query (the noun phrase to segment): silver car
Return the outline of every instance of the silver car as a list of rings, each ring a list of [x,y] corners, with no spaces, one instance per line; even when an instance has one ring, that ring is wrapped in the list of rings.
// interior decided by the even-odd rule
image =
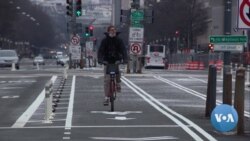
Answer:
[[[67,56],[61,56],[63,57],[59,57],[57,60],[57,64],[59,64],[63,66],[69,62],[69,57]]]
[[[36,57],[35,57],[33,61],[33,65],[36,65],[38,62],[39,66],[41,63],[41,65],[45,65],[45,62],[43,57],[42,56],[38,56]]]
[[[0,67],[11,67],[13,62],[14,63],[15,63],[16,70],[17,69],[19,69],[19,58],[15,50],[0,50]]]

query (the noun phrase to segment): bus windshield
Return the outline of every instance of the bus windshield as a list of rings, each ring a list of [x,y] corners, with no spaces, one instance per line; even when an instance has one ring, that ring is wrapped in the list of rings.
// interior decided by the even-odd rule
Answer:
[[[150,46],[150,52],[163,52],[163,46]]]

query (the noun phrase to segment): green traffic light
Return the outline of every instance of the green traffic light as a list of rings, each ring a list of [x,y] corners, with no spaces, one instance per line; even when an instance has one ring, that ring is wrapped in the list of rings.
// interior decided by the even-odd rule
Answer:
[[[76,16],[81,16],[82,15],[81,11],[76,11]]]
[[[89,33],[85,33],[85,37],[89,37],[90,34]]]

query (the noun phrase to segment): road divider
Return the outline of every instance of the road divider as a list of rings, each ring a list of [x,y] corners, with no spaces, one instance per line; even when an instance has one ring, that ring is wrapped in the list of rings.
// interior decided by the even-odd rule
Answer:
[[[67,79],[68,75],[68,70],[69,68],[68,63],[66,63],[64,68],[63,71],[63,75],[64,79]]]
[[[37,70],[40,70],[39,66],[39,62],[36,63]]]
[[[16,71],[16,67],[14,62],[12,62],[12,66],[11,71]]]
[[[51,112],[53,112],[52,108],[53,109],[52,105],[53,95],[52,97],[53,93],[53,84],[51,80],[47,82],[45,86],[45,119],[44,123],[53,123],[49,120],[53,119],[53,113]]]
[[[28,108],[17,120],[11,127],[12,128],[23,128],[28,121],[37,109],[42,102],[44,101],[45,97],[45,89],[43,89],[41,93],[38,96]],[[52,82],[53,84],[57,78],[57,76],[52,76],[51,80]]]

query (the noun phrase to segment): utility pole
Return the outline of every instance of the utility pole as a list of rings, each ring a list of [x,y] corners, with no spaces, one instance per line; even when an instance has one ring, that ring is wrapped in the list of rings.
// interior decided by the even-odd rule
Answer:
[[[232,0],[224,0],[224,8],[225,6],[224,13],[224,35],[231,35],[231,27],[232,11]],[[229,73],[231,73],[230,70],[231,55],[230,51],[226,51],[225,53],[224,51],[224,61],[223,78],[223,95],[225,95],[226,84],[225,83],[226,79],[225,75]]]

